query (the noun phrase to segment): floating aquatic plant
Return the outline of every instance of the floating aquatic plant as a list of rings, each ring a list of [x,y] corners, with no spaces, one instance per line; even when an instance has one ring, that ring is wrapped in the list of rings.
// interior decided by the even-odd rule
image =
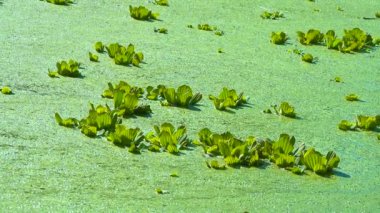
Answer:
[[[137,94],[131,93],[126,93],[122,91],[118,90],[113,92],[114,107],[115,109],[114,110],[118,116],[129,117],[135,115],[140,115],[142,116],[150,114],[152,112],[150,106],[151,105],[139,105],[139,98]]]
[[[238,95],[236,91],[237,90],[231,89],[231,90],[225,87],[224,87],[218,97],[211,95],[209,95],[209,99],[212,100],[214,105],[216,109],[221,110],[225,110],[228,108],[235,108],[242,105],[246,104],[249,98],[245,96],[244,96],[243,92]]]
[[[355,94],[350,94],[348,95],[344,98],[348,101],[352,101],[350,102],[355,101],[360,101],[359,96]]]
[[[188,108],[192,105],[196,104],[202,99],[202,95],[199,93],[193,94],[192,90],[189,86],[185,85],[183,85],[179,87],[178,86],[177,91],[173,88],[165,88],[163,92],[163,95],[164,101],[161,101],[161,105],[166,106],[175,106],[179,107]]]
[[[139,52],[137,53],[135,52],[135,48],[133,44],[129,44],[128,47],[123,46],[118,43],[113,43],[108,46],[106,46],[107,52],[109,56],[109,57],[114,59],[115,64],[120,65],[128,66],[131,65],[139,67],[139,64],[144,60],[144,56],[143,53]]]
[[[271,37],[271,42],[274,44],[280,45],[285,44],[285,43],[288,39],[287,35],[285,34],[287,33],[281,32],[272,32]]]
[[[291,118],[295,118],[296,116],[295,108],[292,106],[287,102],[282,102],[279,107],[277,105],[273,105],[272,107],[276,113],[276,114]]]
[[[301,60],[308,63],[314,63],[316,60],[316,58],[312,55],[308,53],[304,54],[302,54]]]
[[[317,152],[313,149],[307,150],[303,143],[299,147],[295,148],[295,138],[287,134],[281,134],[278,140],[274,141],[267,139],[263,140],[250,136],[245,141],[238,139],[230,133],[228,132],[221,134],[214,133],[204,127],[198,134],[199,139],[194,141],[194,144],[202,146],[205,153],[210,159],[205,162],[209,168],[220,169],[226,169],[226,165],[231,167],[244,166],[250,167],[255,166],[259,166],[263,161],[272,162],[278,166],[299,175],[304,173],[305,170],[310,170],[320,175],[323,175],[331,173],[332,169],[337,167],[340,160],[334,152],[330,152],[325,156],[320,155],[322,161],[313,161]],[[223,162],[221,162],[220,157],[223,157]]]
[[[97,55],[90,52],[89,53],[89,57],[90,61],[97,62],[99,62],[99,57]]]
[[[324,38],[324,34],[322,33],[318,30],[314,29],[309,29],[307,33],[304,33],[300,31],[297,32],[298,38],[300,43],[304,45],[319,44],[321,44],[322,43]]]
[[[168,32],[169,31],[165,28],[154,28],[154,32],[158,33],[167,34]]]
[[[89,137],[93,137],[97,136],[96,132],[103,130],[103,135],[107,134],[105,133],[113,132],[115,129],[116,124],[120,123],[122,121],[118,119],[118,118],[117,114],[113,111],[106,105],[106,106],[99,105],[95,108],[93,104],[90,104],[90,109],[87,117],[83,118],[80,122],[80,126],[81,130],[82,133]]]
[[[148,143],[148,150],[156,152],[159,151],[164,151],[168,152],[172,154],[178,154],[181,149],[185,149],[189,147],[191,143],[191,141],[187,139],[186,130],[186,126],[180,126],[176,129],[172,124],[168,123],[164,123],[160,126],[154,125],[154,131],[149,132],[145,137],[145,138]]]
[[[274,19],[284,18],[284,15],[278,11],[272,12],[265,11],[259,16],[263,19],[269,19],[276,20]]]
[[[159,15],[158,13],[154,13],[145,7],[144,6],[134,7],[130,5],[129,7],[130,15],[133,18],[137,20],[142,20],[146,21],[153,20],[157,20]]]
[[[76,61],[70,59],[67,63],[67,61],[63,61],[59,62],[56,63],[57,71],[50,71],[49,69],[48,73],[49,77],[58,77],[58,75],[70,77],[80,77],[81,75],[81,73],[79,71],[80,63],[79,63]]]
[[[151,86],[148,86],[146,89],[147,92],[146,97],[147,99],[152,100],[158,100],[159,98],[164,99],[164,92],[166,89],[167,88],[163,85],[159,85],[155,88]]]
[[[5,86],[1,88],[0,89],[1,93],[7,95],[13,94],[12,93],[12,91],[10,87]]]
[[[98,41],[99,42],[96,42],[94,46],[96,51],[99,53],[103,53],[104,51],[105,46],[104,46],[102,42]]]
[[[380,18],[380,12],[376,12],[375,15],[376,18]]]
[[[324,175],[328,173],[331,173],[332,169],[337,167],[341,159],[337,156],[335,152],[331,151],[329,151],[324,157],[320,152],[316,152],[314,148],[311,148],[305,152],[301,157],[301,161],[306,167],[306,168],[311,170],[317,174],[322,175]]]
[[[57,123],[61,126],[67,127],[70,128],[74,128],[78,126],[79,125],[79,121],[75,118],[68,118],[64,119],[58,114],[60,113],[55,113],[55,119]]]
[[[341,50],[343,52],[358,52],[369,48],[373,46],[374,46],[373,40],[371,36],[362,30],[358,28],[354,28],[351,30],[344,30],[344,35],[342,39],[343,41],[343,46]]]
[[[115,145],[121,147],[127,147],[129,148],[129,152],[137,154],[139,154],[141,148],[140,143],[144,140],[144,136],[142,132],[139,128],[128,128],[125,126],[120,124],[116,124],[115,131],[111,132],[107,137],[107,140],[111,142]]]
[[[124,81],[120,81],[119,84],[115,85],[117,84],[113,85],[110,81],[108,84],[108,89],[104,90],[101,96],[104,98],[114,99],[114,94],[115,92],[120,91],[125,94],[131,94],[135,95],[140,98],[144,93],[144,89],[136,86],[131,86],[131,85]]]
[[[168,0],[154,0],[154,3],[161,6],[169,6],[169,4]]]
[[[351,122],[346,120],[342,120],[338,125],[338,128],[341,130],[346,131],[350,130],[353,131],[357,130],[374,131],[380,126],[380,115],[372,116],[361,115],[357,115],[356,120],[356,122]]]
[[[198,24],[198,29],[201,30],[208,31],[212,31],[217,30],[217,27],[216,26],[212,26],[208,24]]]
[[[50,3],[58,5],[69,5],[74,3],[73,1],[69,0],[45,0],[49,3]]]

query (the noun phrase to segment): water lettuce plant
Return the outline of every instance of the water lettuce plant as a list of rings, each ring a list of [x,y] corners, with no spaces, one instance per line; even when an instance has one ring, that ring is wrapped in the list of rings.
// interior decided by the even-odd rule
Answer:
[[[280,18],[284,18],[284,15],[278,11],[272,12],[265,11],[259,16],[263,19],[270,19],[275,20]]]
[[[351,122],[346,120],[343,120],[338,124],[338,128],[341,130],[346,131],[350,130],[353,131],[357,130],[372,131],[376,131],[377,128],[380,127],[380,115],[372,116],[361,115],[357,115],[356,120],[355,122]]]
[[[55,113],[55,119],[57,123],[61,126],[62,126],[70,128],[74,128],[78,126],[79,125],[79,121],[75,118],[67,118],[63,119],[59,114],[60,113]]]
[[[321,44],[322,43],[324,38],[324,34],[322,33],[318,30],[314,29],[309,29],[307,33],[304,33],[300,31],[297,32],[299,42],[304,45],[319,44]]]
[[[145,7],[143,6],[135,7],[130,5],[129,7],[130,15],[133,18],[137,20],[145,20],[143,21],[157,20],[159,15],[158,13],[154,13]]]
[[[89,57],[90,61],[97,62],[99,62],[99,57],[97,55],[90,52],[89,53]]]
[[[118,91],[120,91],[125,94],[131,94],[135,95],[140,98],[144,93],[144,89],[136,86],[133,86],[124,81],[120,81],[119,83],[114,85],[110,82],[108,84],[108,89],[104,90],[101,96],[104,98],[114,99],[114,93]]]
[[[164,99],[164,91],[166,90],[166,86],[162,85],[158,85],[155,89],[153,86],[148,86],[146,89],[147,92],[146,97],[149,100],[158,100],[159,98]]]
[[[375,15],[376,18],[380,18],[380,12],[376,12]]]
[[[12,91],[10,87],[5,86],[1,88],[0,89],[1,93],[7,95],[13,94],[12,93]]]
[[[304,54],[302,54],[301,60],[308,63],[314,63],[316,59],[313,57],[314,56],[308,53]]]
[[[211,132],[207,127],[198,132],[199,139],[194,141],[193,143],[202,147],[209,160],[205,162],[209,168],[220,169],[226,169],[226,166],[233,167],[245,166],[248,167],[255,167],[259,166],[264,162],[271,162],[280,168],[283,168],[299,175],[304,173],[307,169],[319,175],[326,175],[331,174],[332,170],[338,166],[340,159],[333,151],[328,152],[325,157],[313,148],[307,149],[303,143],[299,147],[295,148],[295,138],[287,134],[281,134],[279,138],[275,141],[268,139],[260,139],[249,135],[246,140],[240,140],[230,133],[228,132],[221,134]],[[223,161],[219,160],[222,156]]]
[[[150,105],[139,105],[139,98],[137,94],[133,93],[126,93],[120,90],[117,90],[113,92],[114,108],[115,113],[119,116],[122,116],[126,118],[134,115],[138,115],[142,116],[149,115],[152,111],[150,107]]]
[[[295,118],[296,116],[295,108],[292,106],[287,102],[282,102],[279,107],[276,105],[272,105],[272,107],[277,115],[280,115],[291,118]]]
[[[73,4],[74,2],[70,0],[45,0],[49,3],[50,3],[58,5],[66,5]]]
[[[331,30],[327,31],[326,35],[324,36],[325,44],[326,45],[328,49],[333,49],[338,50],[341,52],[346,53],[366,51],[371,48],[377,44],[376,40],[373,40],[372,35],[368,34],[359,28],[354,28],[350,30],[344,30],[344,34],[342,38],[337,38],[336,34],[335,36],[335,31]]]
[[[135,52],[135,48],[133,44],[129,44],[127,47],[123,46],[118,43],[113,43],[108,46],[105,47],[110,58],[114,59],[114,63],[118,65],[128,66],[132,64],[134,66],[139,67],[139,64],[144,60],[144,56],[142,52]]]
[[[158,33],[167,34],[168,32],[169,31],[165,28],[154,28],[154,32]]]
[[[331,151],[330,151],[324,156],[313,148],[310,148],[301,156],[301,160],[302,164],[306,166],[306,168],[316,173],[316,174],[323,175],[327,173],[331,173],[332,169],[337,167],[340,161],[340,159],[336,154],[335,152]]]
[[[108,105],[105,106],[99,105],[95,108],[93,104],[90,104],[90,109],[87,117],[84,118],[80,120],[79,125],[80,128],[82,133],[89,137],[96,137],[98,131],[103,131],[102,135],[105,135],[110,132],[114,132],[116,124],[120,123],[121,121],[118,117],[116,113],[108,107]]]
[[[272,32],[271,36],[271,40],[270,41],[274,44],[280,45],[285,44],[285,43],[288,39],[287,35],[285,34],[287,33],[281,32]]]
[[[216,26],[212,26],[208,24],[198,24],[198,29],[201,30],[208,31],[212,31],[217,30],[217,27]]]
[[[116,130],[112,132],[107,136],[107,140],[114,144],[115,145],[123,148],[128,147],[128,151],[132,153],[139,154],[142,146],[140,146],[141,142],[144,140],[144,136],[142,131],[138,128],[128,128],[125,126],[121,124],[116,124],[115,129]]]
[[[96,42],[94,46],[95,50],[99,53],[103,53],[104,51],[105,46],[104,46],[102,42],[98,41],[99,42]]]
[[[75,61],[70,59],[67,63],[67,61],[63,61],[59,62],[56,63],[57,71],[53,71],[49,70],[48,73],[49,77],[58,77],[58,75],[70,77],[81,77],[81,73],[79,72],[80,64],[79,62]]]
[[[186,126],[180,126],[176,129],[172,124],[168,123],[164,123],[160,126],[156,125],[154,127],[154,131],[149,132],[145,137],[145,139],[148,143],[148,150],[155,152],[161,151],[161,152],[165,151],[174,154],[179,154],[181,149],[187,149],[191,145],[191,141],[187,139],[186,130]]]
[[[347,95],[345,98],[347,101],[352,101],[350,102],[355,101],[359,101],[360,100],[358,95],[352,93],[352,94]]]
[[[242,105],[246,104],[249,98],[245,96],[244,96],[243,92],[238,95],[236,91],[237,90],[231,89],[231,90],[225,87],[224,87],[218,97],[211,95],[209,95],[209,99],[212,100],[214,105],[216,109],[221,110],[225,110],[228,108],[235,108]]]
[[[168,0],[154,0],[154,3],[161,6],[169,6],[169,4]]]
[[[175,106],[179,107],[188,108],[193,105],[197,104],[202,98],[202,95],[199,93],[193,94],[192,90],[189,86],[185,85],[183,85],[179,87],[178,86],[177,91],[173,88],[165,88],[163,92],[163,96],[164,100],[162,102],[161,100],[161,105],[166,106]]]

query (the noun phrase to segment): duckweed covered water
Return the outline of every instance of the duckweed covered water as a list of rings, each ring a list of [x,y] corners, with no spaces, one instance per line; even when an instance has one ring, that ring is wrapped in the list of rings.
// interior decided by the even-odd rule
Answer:
[[[322,46],[302,46],[297,40],[297,31],[306,31],[312,28],[325,32],[333,28],[341,37],[344,29],[360,28],[376,37],[380,37],[379,19],[366,20],[361,17],[373,16],[380,7],[380,2],[370,1],[360,3],[350,0],[336,2],[282,1],[208,1],[172,0],[169,7],[162,7],[143,1],[99,1],[81,0],[70,6],[58,6],[40,1],[4,0],[0,8],[0,39],[2,43],[0,54],[0,85],[12,88],[13,95],[0,95],[0,210],[5,211],[95,211],[164,212],[253,212],[304,211],[379,212],[380,150],[376,132],[343,132],[336,127],[342,119],[351,120],[358,114],[375,115],[380,113],[380,71],[378,67],[379,47],[368,53],[343,54]],[[153,112],[152,117],[141,117],[123,120],[130,127],[139,127],[146,133],[163,122],[187,125],[190,139],[195,139],[198,131],[205,127],[220,133],[230,131],[240,138],[251,136],[276,139],[283,132],[296,136],[296,145],[303,143],[325,153],[329,150],[335,150],[342,160],[332,177],[325,178],[313,174],[298,176],[270,165],[257,168],[243,168],[218,171],[207,168],[201,148],[183,152],[180,156],[145,151],[140,155],[134,155],[125,150],[112,145],[103,138],[89,139],[77,131],[60,127],[55,122],[53,113],[58,112],[64,117],[85,118],[90,103],[99,104],[112,103],[100,97],[108,82],[116,83],[120,80],[142,87],[164,84],[171,87],[187,84],[204,95],[198,111],[171,107],[162,107],[159,102],[149,102]],[[125,45],[132,43],[144,53],[145,58],[141,68],[116,66],[105,54],[99,54],[99,63],[89,62],[88,55],[97,40],[107,44],[118,42]],[[208,94],[216,94],[225,86],[250,96],[249,106],[228,113],[216,110],[207,98]],[[66,78],[54,79],[47,77],[48,68],[54,69],[56,61],[72,59],[83,63],[83,79]],[[300,119],[293,119],[261,113],[271,105],[283,101],[292,103]],[[162,21],[146,22],[134,20],[129,15],[129,5],[143,5],[159,14]],[[217,36],[212,33],[188,28],[187,24],[208,23],[223,30],[223,36]],[[290,38],[286,45],[275,45],[270,42],[271,32],[284,31]],[[318,64],[303,63],[292,49],[300,49],[318,57]],[[265,10],[282,12],[286,17],[278,20],[264,20],[260,16]],[[347,102],[344,97],[352,92],[360,96],[360,102]],[[154,28],[167,27],[168,34],[155,33]],[[339,75],[343,83],[331,81]],[[157,194],[156,189],[166,190],[164,194]],[[170,177],[174,172],[180,177]],[[223,54],[218,53],[219,48],[223,49]],[[338,5],[343,11],[337,10]]]

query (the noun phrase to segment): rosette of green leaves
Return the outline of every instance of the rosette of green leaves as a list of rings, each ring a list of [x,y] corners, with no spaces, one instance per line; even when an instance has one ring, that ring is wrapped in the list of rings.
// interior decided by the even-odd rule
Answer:
[[[278,11],[272,12],[265,11],[259,16],[263,19],[269,19],[276,20],[274,19],[284,18],[284,15]]]
[[[154,0],[154,3],[161,6],[169,6],[168,0]]]
[[[55,119],[57,123],[61,126],[62,126],[70,128],[74,128],[78,126],[79,125],[79,121],[75,118],[67,118],[63,119],[59,114],[60,113],[55,113]]]
[[[114,108],[115,113],[119,116],[128,117],[134,115],[146,115],[152,112],[149,105],[139,105],[139,99],[137,94],[135,93],[126,93],[120,90],[117,90],[113,91]]]
[[[49,3],[50,3],[58,5],[66,5],[73,4],[73,1],[69,0],[45,0]]]
[[[225,110],[229,107],[230,108],[234,108],[242,105],[247,103],[248,98],[243,95],[243,92],[238,95],[236,91],[233,89],[229,90],[228,88],[224,87],[218,97],[212,96],[214,95],[209,95],[209,99],[213,101],[213,103],[216,109],[221,110]]]
[[[272,32],[271,37],[271,42],[274,44],[281,45],[285,44],[285,43],[288,39],[288,35],[287,37],[286,33],[282,32]]]
[[[314,29],[310,29],[306,34],[300,31],[297,32],[298,38],[300,43],[304,45],[319,44],[323,42],[324,38],[324,34],[322,33],[318,30]]]
[[[106,46],[107,54],[108,52],[109,57],[114,59],[115,64],[120,65],[127,66],[131,65],[139,67],[139,64],[144,60],[144,56],[143,53],[139,52],[137,53],[135,52],[135,48],[133,44],[130,44],[126,47],[121,45],[117,43],[113,43],[108,46]]]
[[[287,102],[282,102],[279,107],[276,105],[274,105],[272,106],[276,114],[291,118],[295,118],[296,116],[295,108],[292,106]]]
[[[129,147],[129,152],[134,153],[140,153],[140,149],[141,149],[140,143],[144,140],[144,136],[142,132],[139,128],[128,128],[125,126],[120,124],[116,124],[115,131],[109,133],[108,137],[107,135],[107,140],[111,142],[115,145],[121,147]]]
[[[112,84],[110,81],[108,84],[108,89],[104,90],[101,96],[104,98],[106,98],[113,99],[115,90],[116,91],[120,91],[126,94],[133,94],[140,98],[144,93],[144,89],[136,86],[132,86],[128,84],[128,83],[124,81],[120,81],[119,84],[112,85]]]
[[[355,29],[348,30],[344,30],[344,35],[342,39],[343,41],[343,46],[342,51],[345,52],[350,52],[355,51],[353,52],[358,52],[364,49],[370,48],[370,47],[374,46],[373,40],[371,36],[362,30],[358,28],[353,28]]]
[[[294,165],[295,161],[296,160],[294,155],[292,154],[294,147],[295,142],[295,138],[293,136],[291,137],[287,134],[281,134],[278,140],[272,144],[272,152],[271,161],[272,161],[278,166],[283,168],[287,167],[291,167]]]
[[[164,89],[163,93],[164,99],[165,100],[161,101],[161,105],[166,106],[175,106],[179,107],[188,108],[192,105],[196,104],[202,99],[202,95],[199,93],[193,94],[192,90],[189,86],[185,85],[181,85],[183,86],[178,87],[176,92],[174,88],[168,88]]]
[[[335,36],[335,31],[331,30],[330,30],[328,31],[327,31],[324,37],[325,43],[328,49],[342,50],[343,43],[342,39],[337,38],[336,34]]]
[[[148,86],[146,89],[147,92],[146,97],[147,99],[152,100],[158,100],[159,98],[164,99],[164,92],[166,89],[167,88],[163,85],[159,85],[155,88],[151,86]]]
[[[80,65],[81,64],[76,61],[70,59],[67,63],[67,61],[63,61],[59,62],[56,63],[57,71],[49,71],[48,75],[51,77],[58,77],[58,74],[62,76],[73,77],[80,77],[81,75],[81,73],[79,71]]]
[[[172,154],[178,154],[182,148],[183,149],[188,148],[191,142],[187,139],[186,130],[186,126],[180,126],[176,129],[172,124],[168,123],[164,123],[160,126],[154,125],[154,131],[148,133],[145,138],[148,143],[148,150],[153,151],[166,151]]]
[[[301,156],[301,160],[302,164],[306,166],[306,168],[316,173],[316,174],[323,175],[330,173],[331,173],[332,169],[337,167],[340,161],[340,159],[336,154],[335,152],[331,151],[328,152],[326,156],[323,156],[320,152],[316,152],[314,148],[310,148]]]
[[[213,157],[218,156],[223,156],[224,162],[228,165],[233,167],[241,165],[248,166],[256,166],[260,163],[259,152],[257,149],[255,138],[251,137],[245,141],[242,141],[236,138],[235,136],[228,132],[221,134],[212,133],[209,129],[205,128],[198,132],[199,140],[194,141],[195,144],[202,146],[206,154]],[[212,168],[214,166],[208,166]]]
[[[153,20],[157,20],[159,15],[158,13],[154,13],[145,7],[144,6],[134,7],[130,5],[129,7],[130,15],[133,18],[137,20],[142,20],[146,21]]]
[[[116,114],[106,105],[107,106],[102,106],[100,105],[95,108],[93,104],[90,104],[90,108],[88,116],[80,121],[80,125],[81,131],[84,134],[89,137],[95,137],[97,136],[97,132],[103,130],[103,135],[107,133],[108,132],[113,132],[115,129],[115,125],[121,122],[118,118]]]
[[[374,131],[380,124],[380,115],[374,116],[372,116],[358,115],[356,119],[356,127],[363,130],[368,131]]]

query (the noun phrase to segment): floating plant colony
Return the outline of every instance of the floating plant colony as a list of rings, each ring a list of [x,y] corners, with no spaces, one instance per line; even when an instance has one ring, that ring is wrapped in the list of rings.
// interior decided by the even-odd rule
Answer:
[[[201,129],[198,134],[198,139],[191,140],[187,137],[185,125],[177,127],[169,123],[154,126],[152,131],[145,134],[140,128],[130,128],[123,124],[123,119],[139,116],[146,116],[152,113],[150,105],[145,102],[159,101],[162,106],[168,107],[194,108],[202,98],[202,93],[194,93],[189,85],[183,85],[175,89],[164,85],[150,86],[143,88],[129,85],[126,81],[121,81],[117,84],[108,83],[108,88],[103,91],[101,97],[114,100],[112,107],[108,106],[90,104],[89,114],[81,119],[69,117],[63,119],[59,113],[55,113],[55,120],[61,126],[80,130],[82,134],[92,138],[98,138],[103,137],[112,144],[119,147],[127,148],[130,153],[141,154],[144,149],[154,152],[167,152],[175,155],[194,146],[201,146],[205,154],[207,167],[215,169],[221,169],[241,167],[258,167],[264,163],[271,163],[277,166],[298,174],[313,172],[319,175],[329,175],[338,166],[340,159],[333,150],[324,155],[312,148],[308,148],[303,144],[295,148],[295,138],[286,134],[281,134],[277,140],[263,139],[250,136],[243,140],[236,137],[229,132],[220,134],[211,131],[207,128]],[[380,43],[379,39],[375,40],[368,34],[358,28],[350,30],[345,30],[342,38],[338,38],[333,30],[329,30],[325,34],[315,29],[311,29],[306,32],[297,32],[299,42],[303,45],[319,45],[345,53],[367,51]],[[105,53],[118,65],[139,67],[140,63],[144,60],[143,52],[136,52],[133,43],[126,46],[116,43],[105,45],[101,42],[96,42],[94,46],[96,52],[101,54]],[[242,93],[238,93],[233,89],[224,87],[218,96],[208,95],[217,110],[223,111],[244,106],[249,98]],[[338,125],[339,129],[346,131],[355,131],[359,130],[374,131],[380,126],[380,115],[374,116],[357,115],[356,122],[344,120]],[[56,62],[57,70],[48,72],[48,76],[56,79],[60,76],[73,77],[81,77],[80,68],[80,63],[74,60]],[[159,13],[155,13],[143,6],[134,7],[129,5],[130,16],[135,20],[150,21],[158,20]],[[295,108],[287,102],[282,102],[279,106],[273,105],[262,112],[292,118],[297,118]],[[270,42],[282,46],[290,39],[285,32],[272,32]],[[221,36],[225,33],[216,27],[208,24],[198,24],[198,30],[214,32],[215,35]],[[264,11],[260,17],[264,19],[277,19],[284,18],[283,14],[277,11],[273,12]],[[313,63],[318,59],[310,55],[294,48],[293,53],[301,56],[302,61]],[[59,5],[69,5],[74,3],[70,0],[46,0],[46,2]],[[93,62],[99,62],[99,55],[89,52],[89,60]],[[358,101],[359,97],[353,93],[346,96],[346,101]],[[169,2],[165,0],[154,0],[154,5],[169,6]],[[12,94],[10,87],[4,87],[0,89],[2,94]],[[154,32],[165,34],[169,31],[165,28],[155,28]],[[159,188],[155,190],[159,195],[167,192]],[[342,82],[340,77],[335,77],[334,82]],[[219,49],[218,53],[223,53],[223,49]],[[188,28],[194,28],[191,24]],[[380,14],[376,13],[378,19]]]

